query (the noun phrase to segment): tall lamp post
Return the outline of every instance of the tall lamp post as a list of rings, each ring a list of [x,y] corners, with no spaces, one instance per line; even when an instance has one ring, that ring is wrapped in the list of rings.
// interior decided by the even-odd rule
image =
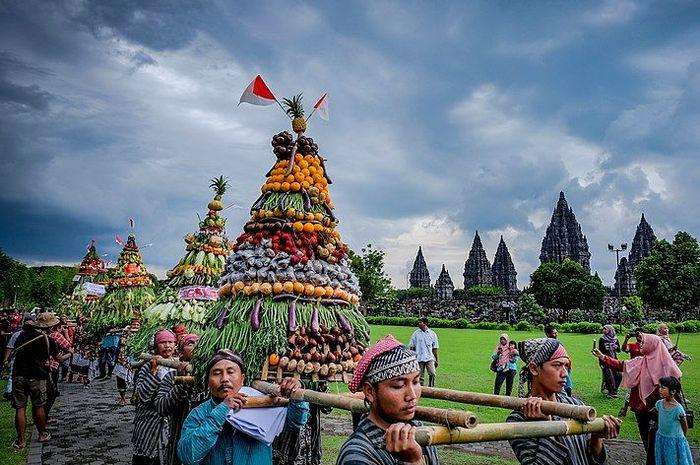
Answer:
[[[615,287],[617,288],[618,306],[618,323],[620,327],[620,331],[622,331],[622,310],[621,287],[621,283],[619,279],[620,277],[618,273],[619,271],[619,252],[627,250],[627,243],[621,243],[619,248],[612,244],[608,244],[608,251],[616,253],[616,274],[618,274],[618,278],[615,283]]]

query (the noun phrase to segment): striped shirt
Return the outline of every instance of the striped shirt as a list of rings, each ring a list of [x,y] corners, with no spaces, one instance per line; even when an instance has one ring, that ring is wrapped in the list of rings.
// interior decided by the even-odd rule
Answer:
[[[384,439],[385,431],[376,425],[366,416],[360,422],[355,430],[342,447],[339,453],[337,460],[336,465],[398,465],[404,463],[386,450]],[[439,465],[439,461],[436,448],[433,446],[423,447],[423,459],[422,463],[425,465]],[[415,426],[422,426],[418,420],[410,422]]]
[[[605,447],[602,458],[598,459],[594,457],[590,449],[591,434],[553,437],[516,439],[509,441],[516,457],[521,465],[603,465],[606,461]],[[584,405],[581,401],[562,394],[557,394],[557,402],[578,405]],[[528,421],[521,412],[514,411],[507,417],[507,422],[521,422]],[[552,420],[561,420],[562,418],[553,415]]]
[[[168,418],[160,413],[156,405],[156,400],[161,380],[158,374],[152,375],[151,366],[148,362],[140,368],[135,386],[135,392],[137,400],[135,412],[133,433],[132,438],[133,454],[151,458],[164,455],[168,437]],[[169,405],[167,401],[161,401],[162,412]]]
[[[154,406],[160,415],[168,418],[169,426],[169,437],[166,449],[166,463],[170,465],[178,465],[181,463],[176,453],[177,443],[179,439],[184,421],[190,410],[189,398],[190,394],[190,390],[185,384],[175,384],[174,379],[176,372],[172,371],[165,375],[159,386],[158,392],[154,401]]]

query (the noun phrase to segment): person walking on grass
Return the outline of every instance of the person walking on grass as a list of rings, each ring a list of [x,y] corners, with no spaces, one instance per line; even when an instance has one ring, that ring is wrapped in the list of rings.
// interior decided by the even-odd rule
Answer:
[[[637,327],[632,334],[631,332],[626,334],[621,348],[622,352],[628,353],[631,359],[641,356],[640,343],[644,329],[640,327]],[[626,417],[629,407],[630,391],[627,390],[624,403],[617,416]],[[634,337],[637,342],[629,342],[629,340]]]
[[[622,372],[622,385],[630,390],[630,406],[635,414],[638,428],[646,453],[646,465],[653,465],[655,461],[655,441],[656,429],[654,425],[658,420],[658,414],[654,409],[656,401],[660,399],[659,385],[660,379],[667,376],[672,376],[680,379],[682,373],[658,336],[651,334],[644,334],[639,342],[642,356],[624,362],[605,355],[598,349],[593,349],[592,354],[598,358],[604,365],[618,372]]]
[[[516,374],[517,366],[517,359],[518,353],[516,347],[511,347],[508,334],[503,333],[500,337],[499,343],[495,348],[491,358],[496,365],[496,377],[494,385],[494,394],[499,395],[504,381],[506,382],[506,395],[510,396],[512,391],[513,383]],[[515,365],[515,369],[511,370],[512,365]]]
[[[613,359],[617,359],[617,353],[620,352],[620,345],[614,329],[612,325],[608,324],[603,327],[603,335],[599,338],[598,345],[598,350],[605,355]],[[602,376],[602,384],[609,398],[617,398],[617,392],[622,378],[620,373],[601,363]]]
[[[35,321],[27,321],[22,332],[17,338],[13,351],[15,357],[12,378],[13,385],[12,392],[12,404],[15,410],[15,423],[17,438],[13,444],[14,448],[21,449],[25,447],[26,425],[26,408],[29,399],[32,403],[32,415],[39,434],[38,442],[45,442],[51,438],[50,433],[46,431],[46,423],[45,406],[47,402],[49,375],[48,359],[52,358],[60,363],[71,355],[60,356],[56,343],[46,333],[60,322],[53,312],[47,312],[38,315]]]
[[[411,337],[409,345],[410,349],[416,352],[416,357],[420,367],[420,383],[424,386],[424,374],[427,369],[428,375],[428,387],[435,387],[436,370],[439,363],[438,352],[439,346],[437,334],[428,327],[428,319],[424,317],[419,319],[418,328]]]

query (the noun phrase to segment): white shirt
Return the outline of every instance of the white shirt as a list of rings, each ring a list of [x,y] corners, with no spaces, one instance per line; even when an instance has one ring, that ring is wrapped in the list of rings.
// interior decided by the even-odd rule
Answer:
[[[410,348],[415,349],[417,360],[420,362],[425,362],[435,360],[433,353],[433,349],[438,349],[439,347],[437,335],[429,328],[425,331],[419,329],[414,332],[409,343]]]

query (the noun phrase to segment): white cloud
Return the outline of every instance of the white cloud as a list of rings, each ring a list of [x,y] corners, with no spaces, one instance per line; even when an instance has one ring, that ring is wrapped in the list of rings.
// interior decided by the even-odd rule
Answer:
[[[568,179],[576,179],[584,187],[599,178],[599,165],[604,150],[596,144],[571,134],[558,121],[540,121],[522,109],[520,101],[491,83],[481,85],[452,109],[451,114],[455,123],[465,130],[463,137],[479,147],[481,151],[489,153],[489,160],[515,158],[532,163],[553,163],[562,165],[567,171]]]

